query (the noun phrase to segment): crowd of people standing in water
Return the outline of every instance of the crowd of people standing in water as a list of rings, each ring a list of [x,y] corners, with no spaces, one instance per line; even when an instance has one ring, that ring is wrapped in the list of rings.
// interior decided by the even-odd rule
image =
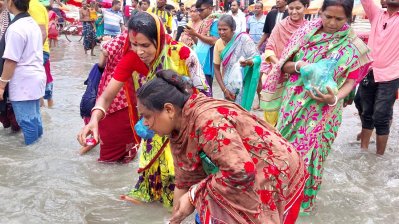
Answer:
[[[370,138],[375,127],[377,155],[384,155],[393,116],[393,107],[399,85],[399,45],[394,43],[399,34],[399,0],[386,0],[386,9],[382,9],[371,0],[360,0],[371,23],[371,30],[367,45],[351,27],[354,2],[350,0],[324,0],[318,18],[311,20],[304,19],[309,0],[277,0],[275,9],[263,16],[263,3],[256,2],[254,12],[247,20],[238,7],[239,2],[233,0],[230,13],[215,12],[212,0],[199,0],[188,9],[183,4],[176,13],[164,0],[157,0],[157,7],[151,8],[148,1],[132,1],[127,11],[118,0],[114,0],[110,9],[100,9],[96,3],[84,2],[80,14],[84,29],[84,50],[92,53],[97,41],[102,38],[99,60],[93,67],[87,81],[88,86],[81,105],[85,125],[76,138],[82,146],[80,153],[84,154],[99,144],[100,152],[98,161],[128,163],[138,155],[139,180],[131,191],[120,198],[133,203],[160,201],[166,208],[173,208],[170,223],[180,223],[195,211],[197,223],[295,223],[299,215],[310,215],[315,208],[317,194],[321,187],[324,165],[341,125],[343,108],[354,99],[363,126],[359,135],[362,150],[368,150]],[[46,9],[40,14],[37,0],[9,0],[1,3],[1,39],[0,120],[5,128],[12,126],[14,132],[21,128],[26,145],[36,142],[43,133],[40,111],[40,99],[50,94],[51,77],[47,44],[48,17]],[[304,71],[333,55],[338,55],[332,74],[338,90],[327,87],[327,91],[306,91],[302,76]],[[212,98],[214,77],[224,95],[224,99]],[[250,113],[253,106],[265,111],[264,117],[260,118]],[[259,96],[259,105],[252,105],[257,92]]]

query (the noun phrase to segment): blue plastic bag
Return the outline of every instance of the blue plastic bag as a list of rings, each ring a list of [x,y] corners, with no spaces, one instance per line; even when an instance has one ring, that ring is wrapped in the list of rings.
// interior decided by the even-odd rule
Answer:
[[[154,131],[149,129],[146,125],[143,124],[143,119],[140,119],[135,126],[135,128],[137,135],[141,137],[141,138],[146,140],[150,139],[154,137],[155,133]]]
[[[300,69],[300,73],[306,90],[311,91],[315,95],[317,95],[315,89],[318,89],[321,93],[326,94],[328,93],[327,87],[330,87],[335,94],[339,93],[338,92],[338,88],[337,84],[334,79],[334,70],[340,57],[338,53],[330,56],[330,58],[321,60],[316,63],[313,63],[305,66]]]

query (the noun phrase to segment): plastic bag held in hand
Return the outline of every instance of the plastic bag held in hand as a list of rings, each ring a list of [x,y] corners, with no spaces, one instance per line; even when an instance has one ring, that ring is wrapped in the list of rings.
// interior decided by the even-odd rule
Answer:
[[[329,93],[326,87],[330,87],[334,93],[334,94],[338,94],[338,89],[337,84],[334,79],[334,70],[340,57],[340,54],[334,54],[329,57],[331,58],[321,60],[316,63],[311,64],[301,67],[300,71],[301,77],[303,81],[305,89],[312,92],[315,95],[317,95],[315,89],[318,89],[321,93],[325,94]]]
[[[137,135],[141,137],[141,138],[146,140],[149,139],[153,138],[155,134],[154,131],[150,130],[147,126],[144,125],[143,120],[144,119],[140,119],[137,123],[134,128],[135,128]]]

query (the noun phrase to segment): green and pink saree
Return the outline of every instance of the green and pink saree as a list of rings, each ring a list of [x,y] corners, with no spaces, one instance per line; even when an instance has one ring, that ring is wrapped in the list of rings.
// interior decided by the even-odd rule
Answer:
[[[365,75],[368,67],[371,61],[367,54],[369,50],[366,45],[359,39],[349,25],[345,25],[338,31],[333,34],[323,33],[317,33],[322,27],[322,21],[319,19],[312,21],[294,33],[290,42],[284,51],[282,56],[277,66],[275,66],[266,81],[269,92],[274,93],[274,104],[279,110],[279,115],[277,124],[277,128],[286,139],[295,146],[304,158],[310,177],[307,181],[305,188],[305,196],[301,208],[302,214],[310,212],[314,206],[317,193],[320,189],[324,162],[331,149],[333,143],[342,120],[342,113],[343,103],[341,99],[336,106],[332,107],[324,103],[317,102],[307,95],[301,78],[299,74],[283,74],[281,71],[282,66],[289,60],[295,62],[299,60],[305,61],[309,63],[314,63],[322,59],[326,58],[333,53],[337,53],[341,55],[336,68],[334,78],[338,85],[338,89],[341,88],[347,79],[355,79],[359,82]]]

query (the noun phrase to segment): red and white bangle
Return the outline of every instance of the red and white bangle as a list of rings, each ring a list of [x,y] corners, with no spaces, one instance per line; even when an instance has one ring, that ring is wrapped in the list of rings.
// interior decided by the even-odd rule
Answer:
[[[92,108],[91,112],[93,112],[95,110],[100,110],[103,114],[104,115],[102,119],[105,119],[106,115],[106,111],[103,107],[99,106],[96,106]]]

